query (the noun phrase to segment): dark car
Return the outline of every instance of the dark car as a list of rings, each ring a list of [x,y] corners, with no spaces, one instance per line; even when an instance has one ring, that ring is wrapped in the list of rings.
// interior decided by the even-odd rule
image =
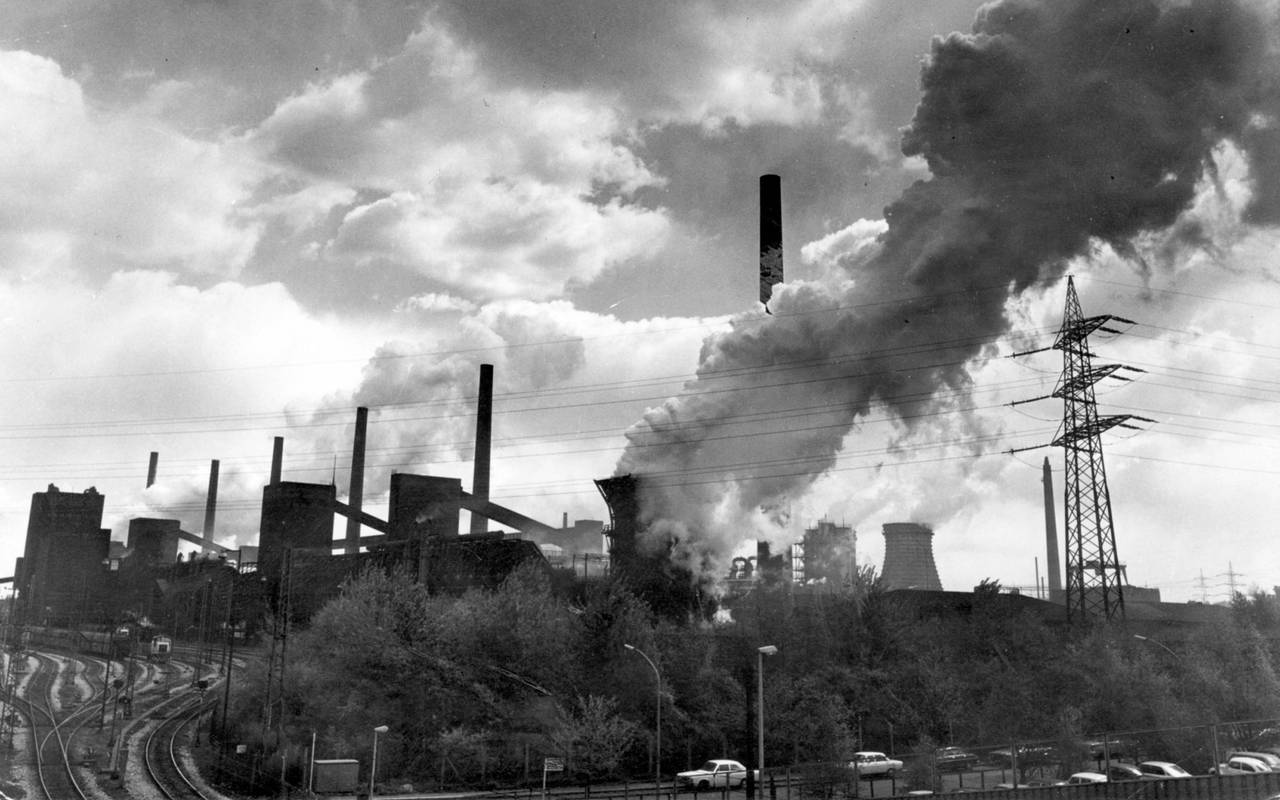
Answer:
[[[971,771],[980,760],[978,755],[958,747],[951,746],[939,748],[936,752],[935,761],[937,769],[943,771]]]

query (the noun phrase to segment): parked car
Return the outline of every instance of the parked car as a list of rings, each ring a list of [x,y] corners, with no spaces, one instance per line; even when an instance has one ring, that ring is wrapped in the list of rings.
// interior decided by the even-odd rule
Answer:
[[[676,777],[678,786],[700,790],[726,786],[733,788],[744,786],[747,778],[747,769],[743,764],[737,761],[725,759],[714,759],[706,762],[698,769],[678,773]],[[753,770],[753,775],[758,782],[758,770]]]
[[[1175,763],[1158,761],[1145,761],[1136,765],[1145,777],[1170,778],[1178,778],[1191,777],[1191,773]]]
[[[1280,772],[1280,756],[1269,752],[1261,751],[1233,751],[1229,753],[1228,758],[1238,756],[1252,758],[1261,761],[1268,766],[1269,770]]]
[[[1144,774],[1137,766],[1130,764],[1116,762],[1112,762],[1107,768],[1106,775],[1109,781],[1139,780],[1143,778]]]
[[[1107,776],[1101,773],[1095,772],[1085,771],[1072,774],[1066,781],[1066,785],[1078,785],[1085,784],[1104,783],[1108,782]]]
[[[854,753],[853,758],[849,765],[859,777],[891,776],[903,768],[903,761],[889,758],[885,753],[876,751],[860,751]]]
[[[1242,756],[1232,756],[1224,763],[1210,769],[1210,774],[1224,775],[1253,774],[1263,773],[1272,771],[1265,762],[1252,757]]]
[[[1017,760],[1019,764],[1024,766],[1048,764],[1054,761],[1054,751],[1052,747],[1044,746],[1018,746],[1017,751]],[[1012,749],[1007,748],[991,751],[991,759],[995,764],[1005,767],[1011,767],[1013,763]]]
[[[1133,748],[1131,742],[1118,739],[1106,739],[1102,740],[1091,740],[1085,743],[1088,748],[1093,759],[1114,758],[1127,755]]]
[[[973,769],[980,760],[979,756],[960,747],[950,746],[939,748],[935,753],[935,764],[937,769],[943,771],[968,771]]]

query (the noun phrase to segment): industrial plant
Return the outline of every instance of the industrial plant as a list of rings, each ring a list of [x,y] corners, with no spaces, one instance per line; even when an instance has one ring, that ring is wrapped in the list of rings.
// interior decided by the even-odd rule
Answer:
[[[269,481],[263,486],[256,544],[232,549],[215,542],[219,461],[211,461],[204,525],[199,534],[184,530],[178,519],[132,518],[126,542],[114,542],[101,526],[105,499],[95,488],[73,493],[53,485],[33,495],[25,547],[12,575],[15,621],[50,627],[108,626],[126,618],[142,620],[180,636],[208,629],[216,617],[247,636],[271,620],[304,623],[352,576],[369,566],[403,569],[434,593],[496,586],[519,565],[531,562],[583,576],[621,576],[658,611],[670,614],[706,614],[711,603],[747,592],[763,582],[809,593],[851,591],[859,571],[856,530],[820,519],[782,553],[774,554],[768,541],[758,541],[754,554],[737,554],[726,574],[709,577],[672,559],[675,540],[653,541],[641,508],[649,477],[623,473],[595,482],[608,510],[608,520],[564,520],[556,527],[489,500],[494,376],[492,365],[483,364],[478,377],[473,480],[467,492],[459,479],[402,473],[390,476],[386,520],[363,509],[368,407],[356,408],[348,501],[340,502],[336,484],[283,481],[284,439],[274,439]],[[1064,375],[1053,397],[1066,401],[1065,433],[1052,443],[1067,452],[1066,548],[1060,555],[1051,478],[1046,458],[1044,479],[1047,592],[1038,585],[1034,594],[1067,610],[1066,619],[1124,617],[1127,600],[1159,603],[1159,593],[1125,586],[1124,567],[1116,555],[1099,433],[1143,418],[1098,415],[1091,386],[1121,367],[1091,367],[1087,337],[1120,317],[1084,317],[1070,279],[1062,329],[1051,348],[1064,352]],[[884,523],[885,558],[878,572],[884,589],[941,593],[943,586],[933,552],[934,529],[924,521]],[[759,300],[766,308],[783,274],[780,178],[767,174],[760,179]],[[155,483],[159,453],[152,452],[146,486]],[[199,549],[184,559],[178,552],[184,542]],[[335,539],[335,518],[346,522],[340,537]],[[470,521],[462,533],[462,511]]]

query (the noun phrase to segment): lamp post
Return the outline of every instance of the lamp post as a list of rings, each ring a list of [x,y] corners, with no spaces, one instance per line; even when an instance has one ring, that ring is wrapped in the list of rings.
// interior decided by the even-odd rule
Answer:
[[[661,676],[658,668],[654,662],[642,651],[630,644],[624,644],[624,648],[640,655],[654,671],[656,683],[655,724],[655,785],[659,794],[661,793],[661,770],[660,766],[661,750]]]
[[[761,795],[763,798],[763,783],[765,775],[764,722],[764,705],[763,660],[765,655],[773,656],[778,652],[778,647],[771,645],[758,647],[758,668],[757,672],[758,686],[758,705],[757,714],[758,752],[757,765],[760,773],[761,789]]]
[[[1152,644],[1159,647],[1168,653],[1180,664],[1183,662],[1182,656],[1159,640],[1140,634],[1133,634],[1134,638],[1141,641]],[[1210,724],[1211,741],[1213,752],[1213,759],[1215,764],[1220,763],[1220,750],[1217,733],[1217,725],[1216,724]]]
[[[374,787],[377,764],[377,753],[378,735],[387,733],[389,729],[387,725],[381,725],[373,728],[373,741],[372,756],[369,783],[369,800],[373,800],[374,796]]]
[[[1133,637],[1138,640],[1151,643],[1163,649],[1175,658],[1180,661],[1181,657],[1174,651],[1166,645],[1158,640],[1139,634],[1133,634]]]

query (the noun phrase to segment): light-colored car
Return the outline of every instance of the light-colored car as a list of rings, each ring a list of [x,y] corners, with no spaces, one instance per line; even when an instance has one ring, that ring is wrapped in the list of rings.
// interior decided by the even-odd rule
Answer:
[[[678,773],[676,777],[678,784],[683,787],[701,790],[722,787],[736,788],[744,785],[747,778],[747,769],[743,764],[737,761],[725,759],[713,759],[706,762],[698,769]],[[758,770],[753,770],[754,776],[758,782]]]
[[[1233,751],[1228,754],[1228,758],[1235,757],[1246,757],[1255,759],[1261,761],[1268,766],[1271,771],[1280,772],[1280,756],[1273,753],[1262,751]]]
[[[876,751],[859,751],[854,753],[853,758],[849,765],[859,777],[873,777],[882,775],[891,776],[903,768],[903,761],[890,758],[884,753]]]
[[[1210,774],[1226,775],[1255,774],[1272,772],[1266,763],[1258,759],[1245,756],[1232,756],[1225,762],[1210,770]]]
[[[1180,778],[1191,777],[1191,773],[1175,763],[1158,761],[1145,761],[1138,764],[1138,768],[1146,777],[1163,778]]]
[[[1145,777],[1139,768],[1134,765],[1120,762],[1113,762],[1107,767],[1106,774],[1110,781],[1140,780]]]
[[[1108,782],[1107,776],[1101,773],[1085,771],[1072,774],[1066,781],[1066,785],[1078,785],[1085,784],[1104,783]]]

